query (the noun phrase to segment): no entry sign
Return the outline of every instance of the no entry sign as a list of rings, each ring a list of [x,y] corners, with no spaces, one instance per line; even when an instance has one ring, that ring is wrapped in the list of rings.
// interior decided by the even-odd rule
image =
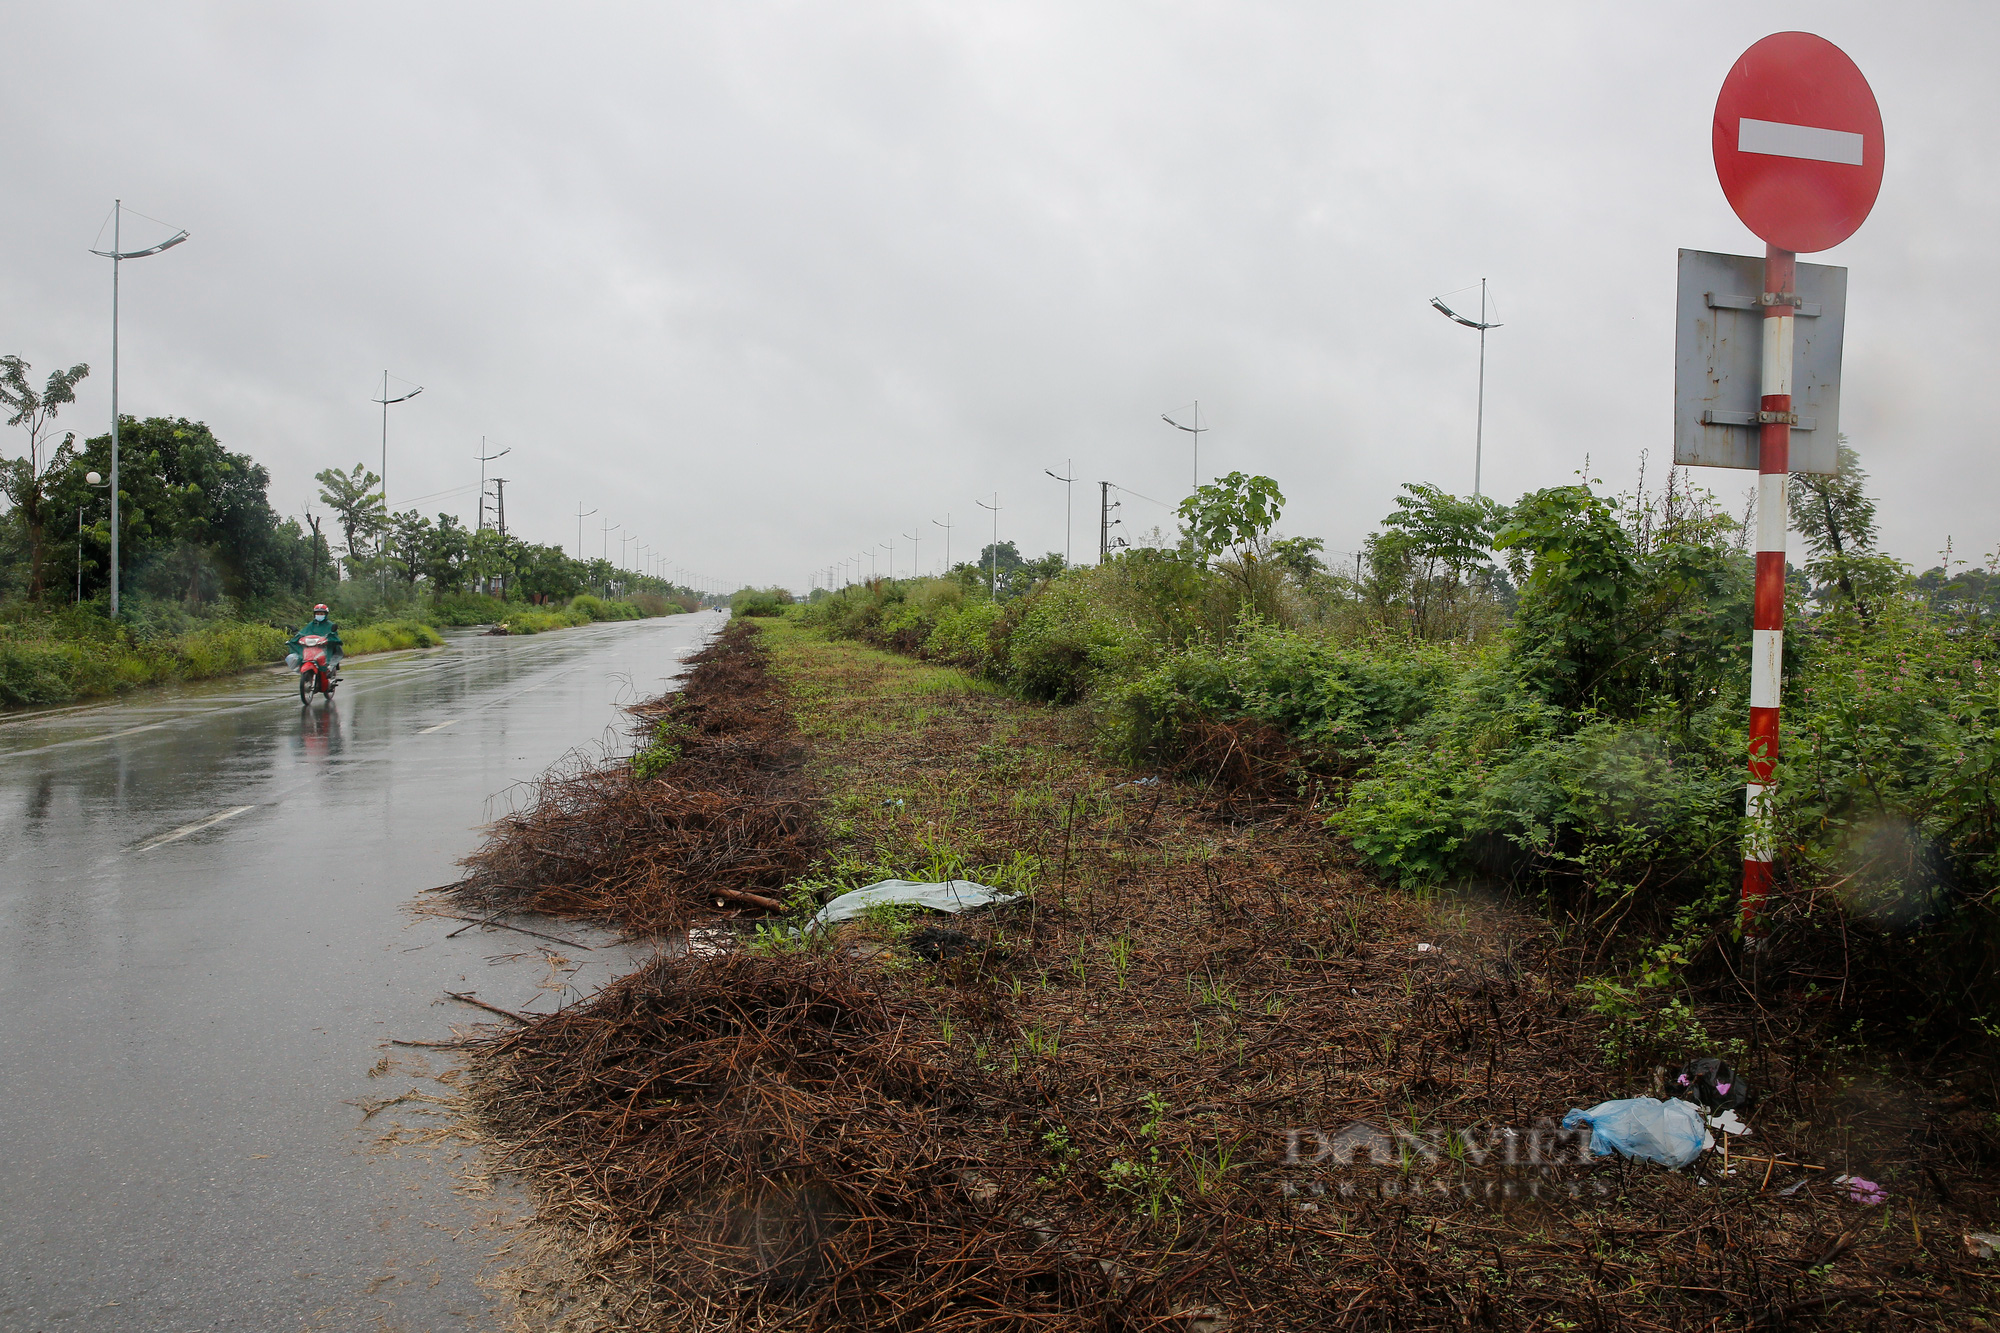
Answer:
[[[1880,112],[1869,85],[1853,61],[1834,44],[1813,34],[1783,31],[1758,41],[1739,58],[1722,85],[1713,120],[1713,152],[1718,178],[1735,213],[1758,237],[1785,251],[1816,252],[1841,243],[1863,223],[1876,199],[1883,175],[1884,139]]]

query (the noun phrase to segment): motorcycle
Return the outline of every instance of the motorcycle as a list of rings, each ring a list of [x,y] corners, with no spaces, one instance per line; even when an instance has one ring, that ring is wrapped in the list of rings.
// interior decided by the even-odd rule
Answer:
[[[338,682],[338,676],[329,665],[326,636],[304,635],[299,638],[302,660],[299,667],[299,694],[302,705],[310,705],[315,692],[324,695],[330,701]]]

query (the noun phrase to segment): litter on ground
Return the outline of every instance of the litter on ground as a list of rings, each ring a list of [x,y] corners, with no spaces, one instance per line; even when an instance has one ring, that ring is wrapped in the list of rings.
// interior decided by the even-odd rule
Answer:
[[[1692,1103],[1643,1097],[1603,1102],[1587,1110],[1571,1108],[1562,1122],[1566,1130],[1586,1123],[1591,1130],[1590,1149],[1594,1155],[1607,1156],[1614,1152],[1626,1157],[1652,1161],[1674,1170],[1689,1164],[1714,1143],[1700,1112]]]
[[[1014,901],[1023,896],[965,880],[926,883],[892,879],[847,892],[829,902],[807,922],[808,928],[818,928],[857,918],[878,905],[916,906],[939,912],[953,914]]]

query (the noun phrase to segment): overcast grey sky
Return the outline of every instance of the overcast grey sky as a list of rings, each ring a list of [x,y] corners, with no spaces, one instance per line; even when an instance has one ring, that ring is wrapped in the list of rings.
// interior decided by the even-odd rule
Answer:
[[[1470,492],[1476,336],[1431,312],[1427,297],[1489,277],[1504,324],[1489,342],[1485,490],[1505,499],[1590,469],[1615,486],[1670,455],[1675,248],[1762,253],[1715,185],[1708,128],[1719,83],[1741,49],[1772,30],[1806,28],[1846,48],[1874,84],[1887,128],[1887,172],[1875,214],[1851,242],[1810,259],[1851,268],[1842,423],[1875,477],[1888,546],[1924,568],[1946,538],[1971,557],[2000,544],[1993,417],[1979,406],[1996,357],[1996,12],[1979,4],[873,4],[14,4],[7,6],[8,77],[0,83],[0,352],[96,368],[67,427],[100,434],[109,416],[109,264],[86,253],[115,195],[194,239],[125,269],[122,407],[199,419],[271,468],[273,503],[299,513],[319,468],[377,462],[381,371],[428,386],[391,418],[390,503],[471,515],[481,435],[507,447],[509,528],[574,548],[578,504],[715,579],[804,586],[815,568],[865,548],[922,529],[926,566],[944,554],[930,522],[952,516],[955,559],[973,554],[992,528],[974,498],[1000,493],[1000,533],[1031,553],[1064,546],[1062,464],[1171,503],[1192,480],[1186,441],[1159,414],[1201,400],[1204,475],[1239,468],[1278,477],[1290,500],[1282,529],[1353,549],[1409,480]],[[1095,486],[1077,485],[1076,550],[1095,558]],[[1698,473],[1733,501],[1750,474]],[[1128,500],[1128,524],[1168,522],[1166,510]]]

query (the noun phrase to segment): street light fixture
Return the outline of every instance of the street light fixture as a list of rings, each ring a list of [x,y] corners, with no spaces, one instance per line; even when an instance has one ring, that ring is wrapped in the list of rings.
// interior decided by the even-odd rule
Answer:
[[[80,606],[82,577],[81,558],[81,549],[84,505],[79,505],[76,552],[76,589],[75,602]],[[108,484],[102,480],[101,474],[93,470],[86,473],[84,479],[87,486],[103,490]]]
[[[399,396],[391,397],[389,385],[390,374],[385,368],[382,398],[374,400],[382,405],[381,456],[381,484],[385,519],[391,512],[388,502],[386,474],[387,409],[389,405],[408,401],[424,391],[420,384]]]
[[[1200,425],[1199,403],[1197,399],[1192,405],[1190,419],[1194,424],[1184,425],[1167,414],[1163,414],[1161,419],[1179,430],[1190,433],[1193,439],[1194,486],[1198,490],[1200,486],[1198,457],[1199,435],[1209,429]]]
[[[1066,497],[1065,518],[1066,522],[1065,557],[1065,568],[1071,564],[1072,537],[1073,533],[1072,506],[1074,476],[1056,474],[1051,470],[1045,468],[1045,474],[1066,484]],[[1073,471],[1073,459],[1066,461],[1065,473]]]
[[[951,568],[950,557],[950,540],[952,524],[950,512],[948,512],[947,519],[941,522],[937,520],[932,520],[933,524],[944,529],[946,546],[945,546],[944,569],[945,574],[949,575]]]
[[[998,503],[998,494],[996,490],[994,505],[987,505],[982,501],[974,501],[982,508],[989,509],[993,514],[993,542],[991,552],[990,595],[997,604],[997,556],[998,552],[997,533],[997,517],[1001,507]]]
[[[120,604],[118,487],[120,462],[119,446],[120,434],[118,403],[119,361],[118,347],[119,315],[119,276],[121,261],[156,255],[189,239],[189,234],[184,228],[157,245],[129,252],[121,250],[122,200],[114,200],[114,237],[112,250],[94,250],[90,252],[113,260],[113,326],[111,386],[112,414],[110,499],[111,503],[110,538],[110,612],[114,620],[118,617]]]
[[[1487,279],[1482,278],[1480,284],[1481,304],[1480,315],[1477,321],[1460,314],[1447,305],[1440,296],[1431,298],[1430,305],[1455,323],[1480,331],[1478,393],[1476,414],[1474,498],[1481,496],[1481,472],[1483,460],[1483,407],[1484,351],[1487,330],[1503,326],[1497,322],[1487,323]]]

